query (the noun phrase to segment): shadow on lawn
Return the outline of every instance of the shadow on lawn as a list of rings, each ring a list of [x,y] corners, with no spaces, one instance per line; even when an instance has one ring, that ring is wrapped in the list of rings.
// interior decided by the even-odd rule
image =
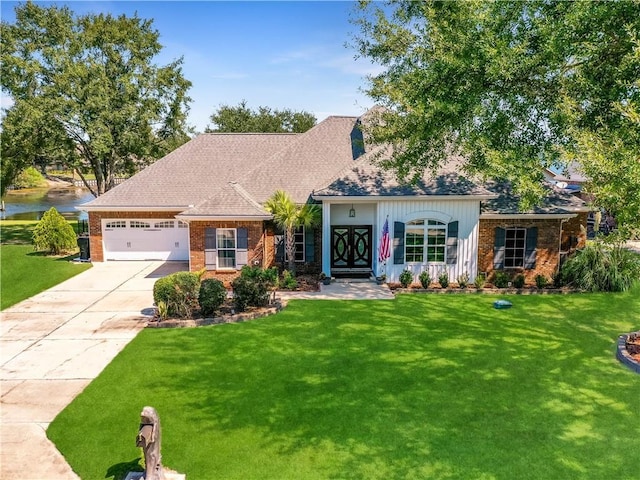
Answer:
[[[140,472],[144,471],[140,464],[141,457],[135,459],[128,462],[124,462],[112,465],[108,469],[106,473],[104,478],[108,478],[112,477],[112,480],[124,480],[129,472]]]
[[[492,296],[474,298],[407,295],[392,302],[351,302],[344,308],[334,302],[294,303],[278,316],[257,323],[195,330],[170,337],[171,343],[159,344],[155,361],[167,364],[167,371],[181,364],[181,381],[188,386],[189,397],[180,400],[196,428],[192,436],[207,444],[249,428],[276,455],[291,458],[303,451],[330,451],[331,461],[314,465],[322,478],[390,478],[466,476],[473,478],[567,478],[588,472],[596,477],[610,474],[607,452],[613,447],[611,415],[619,418],[615,425],[630,425],[634,418],[634,398],[625,396],[630,384],[612,354],[623,310],[609,315],[600,302],[611,301],[611,296],[589,295],[570,302],[564,297],[530,297],[514,300],[514,307],[506,312],[492,309]],[[629,309],[628,320],[638,313],[637,307]],[[554,445],[555,452],[545,451],[547,443]],[[580,306],[568,312],[567,304]],[[161,377],[156,387],[163,389]],[[164,388],[175,388],[169,381]]]

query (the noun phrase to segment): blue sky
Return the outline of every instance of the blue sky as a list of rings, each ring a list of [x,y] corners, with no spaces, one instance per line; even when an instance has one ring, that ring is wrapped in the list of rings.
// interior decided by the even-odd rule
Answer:
[[[354,12],[354,2],[334,1],[311,2],[303,1],[110,1],[65,1],[52,3],[68,5],[76,14],[95,13],[127,14],[154,20],[153,25],[160,33],[160,41],[164,48],[157,62],[163,64],[184,56],[183,75],[193,83],[189,94],[193,98],[188,122],[201,132],[210,122],[208,117],[222,105],[236,105],[244,99],[250,108],[265,106],[275,109],[288,109],[309,111],[320,121],[330,115],[360,115],[374,103],[361,91],[366,85],[365,76],[380,71],[366,59],[355,59],[355,50],[344,45],[358,32],[357,27],[349,22]],[[15,18],[13,10],[18,3],[2,0],[2,21],[13,22]],[[36,2],[45,7],[53,2]]]

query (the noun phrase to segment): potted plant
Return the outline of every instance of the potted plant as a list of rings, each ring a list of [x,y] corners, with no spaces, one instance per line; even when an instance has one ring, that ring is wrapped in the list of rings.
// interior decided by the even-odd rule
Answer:
[[[386,274],[382,274],[376,277],[376,281],[377,285],[381,285],[385,283],[387,278]]]
[[[323,271],[319,276],[319,280],[325,285],[330,285],[331,281],[331,277],[326,275]]]

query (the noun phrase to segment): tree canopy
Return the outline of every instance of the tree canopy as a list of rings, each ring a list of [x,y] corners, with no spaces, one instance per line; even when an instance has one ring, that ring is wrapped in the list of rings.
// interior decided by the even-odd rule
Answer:
[[[317,120],[311,113],[303,111],[296,112],[289,109],[279,110],[273,110],[268,107],[261,106],[256,110],[252,110],[247,106],[247,102],[243,100],[236,106],[222,105],[210,118],[214,125],[206,128],[206,132],[237,133],[304,133],[315,125]]]
[[[41,7],[30,2],[16,7],[16,21],[12,24],[1,22],[1,88],[15,103],[4,115],[2,129],[2,192],[23,167],[37,162],[58,161],[76,170],[83,180],[86,172],[94,173],[98,188],[87,187],[97,196],[112,188],[116,174],[127,174],[163,155],[188,139],[186,120],[189,99],[187,92],[191,84],[182,75],[182,58],[160,67],[154,63],[162,48],[158,41],[160,33],[152,28],[152,21],[134,17],[89,14],[77,16],[67,7]]]
[[[453,152],[464,155],[467,171],[511,182],[525,209],[542,196],[542,167],[564,168],[571,161],[578,162],[583,173],[591,179],[587,187],[598,205],[613,213],[628,236],[640,223],[640,2],[628,0],[606,2],[578,1],[499,1],[471,0],[463,2],[439,1],[413,2],[408,1],[362,2],[355,22],[360,30],[355,40],[359,54],[385,67],[383,72],[370,78],[366,92],[383,107],[372,118],[369,134],[374,142],[393,144],[393,153],[380,164],[395,171],[403,179],[413,179],[443,163]]]

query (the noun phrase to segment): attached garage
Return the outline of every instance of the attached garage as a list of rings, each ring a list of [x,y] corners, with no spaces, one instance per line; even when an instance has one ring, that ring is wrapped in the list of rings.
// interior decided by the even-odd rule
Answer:
[[[186,223],[171,219],[142,219],[102,219],[102,229],[104,260],[176,260],[185,261],[189,259],[189,229]]]

